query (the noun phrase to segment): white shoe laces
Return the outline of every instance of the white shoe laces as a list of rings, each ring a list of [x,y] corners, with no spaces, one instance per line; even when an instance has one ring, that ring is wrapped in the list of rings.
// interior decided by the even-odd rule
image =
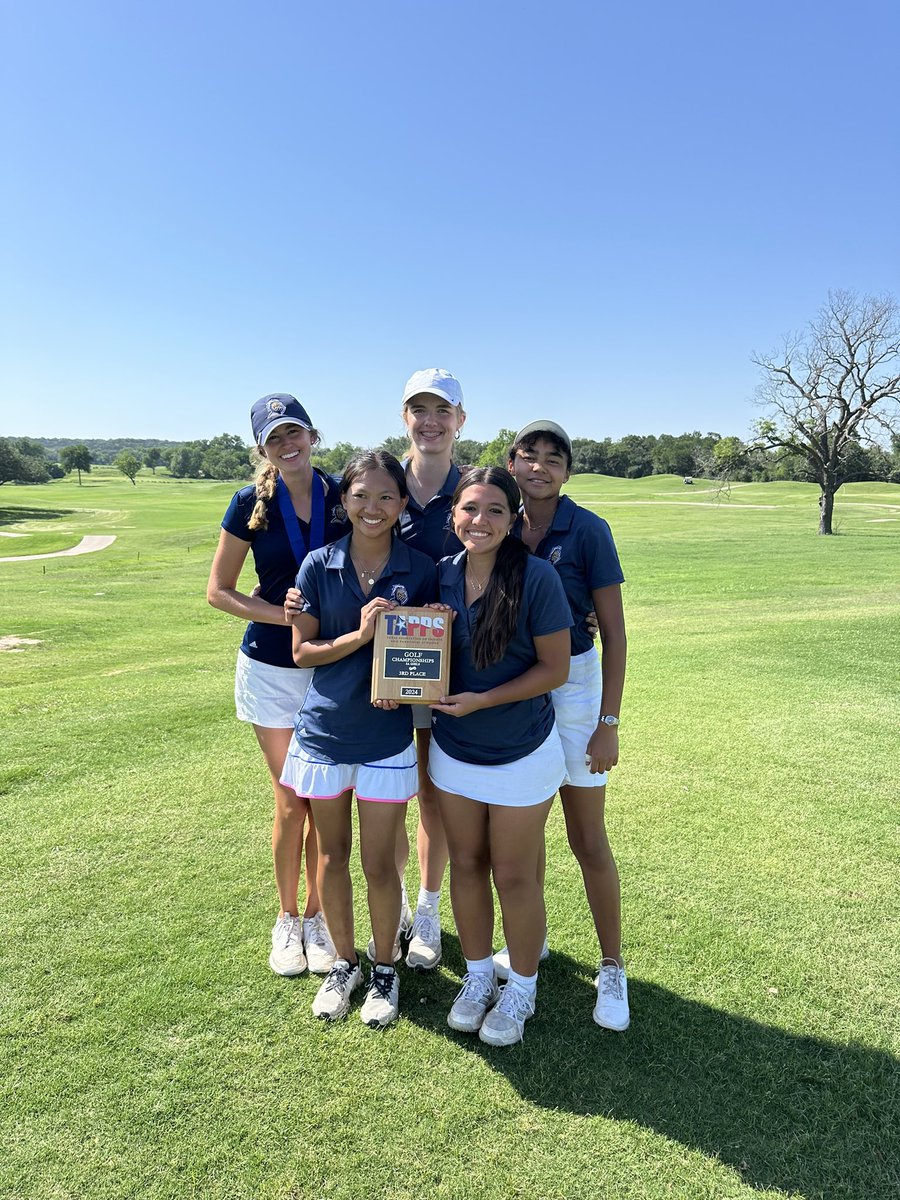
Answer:
[[[427,944],[431,945],[440,941],[441,931],[439,920],[436,916],[416,910],[411,929],[411,940],[419,939]]]
[[[479,973],[467,973],[463,980],[463,984],[454,1002],[465,1001],[481,1004],[488,1003],[494,996],[494,981],[490,975]]]
[[[610,996],[619,1001],[623,1001],[622,970],[616,965],[601,965],[600,972],[600,995]]]
[[[493,1011],[510,1017],[521,1025],[533,1012],[533,1006],[532,997],[514,984],[507,984],[501,991],[500,997]]]
[[[307,929],[307,943],[314,945],[324,950],[333,950],[324,919],[323,914],[319,912],[309,919],[309,923]]]
[[[300,918],[287,915],[283,915],[276,924],[276,943],[279,949],[288,950],[294,942],[302,942],[302,923]]]

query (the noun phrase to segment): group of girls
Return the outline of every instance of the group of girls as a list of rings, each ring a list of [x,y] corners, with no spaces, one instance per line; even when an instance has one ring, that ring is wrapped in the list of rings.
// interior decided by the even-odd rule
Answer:
[[[309,970],[326,975],[311,1006],[322,1019],[343,1018],[364,978],[354,933],[350,862],[353,792],[358,804],[360,849],[372,930],[361,1020],[372,1027],[391,1024],[399,1013],[398,961],[405,936],[408,966],[431,970],[441,959],[440,889],[449,853],[451,902],[467,969],[447,1023],[496,1046],[518,1042],[535,1007],[538,964],[548,954],[544,900],[544,828],[555,793],[561,794],[570,845],[579,862],[602,950],[593,1020],[618,1031],[629,1025],[627,986],[620,948],[619,883],[603,820],[606,773],[618,760],[617,726],[626,664],[619,563],[607,524],[559,493],[571,469],[571,443],[563,428],[548,420],[521,429],[509,453],[508,468],[458,469],[451,454],[465,419],[460,383],[444,369],[413,374],[404,391],[402,410],[411,448],[404,464],[381,452],[357,455],[338,482],[312,468],[309,456],[319,437],[303,407],[290,395],[267,396],[255,404],[250,417],[262,464],[255,485],[238,491],[226,514],[208,588],[211,604],[250,621],[238,658],[236,697],[239,718],[253,723],[276,792],[273,852],[281,912],[272,932],[271,969],[286,975]],[[445,610],[452,630],[450,695],[422,709],[369,698],[376,615],[395,605],[428,605]],[[418,793],[420,816],[417,843],[421,885],[414,913],[405,898],[406,803]],[[240,570],[251,547],[260,585],[251,596],[238,591]],[[493,887],[498,894],[507,946],[493,955]],[[602,643],[602,666],[585,619],[594,615]],[[305,844],[306,905],[298,908],[300,865]]]

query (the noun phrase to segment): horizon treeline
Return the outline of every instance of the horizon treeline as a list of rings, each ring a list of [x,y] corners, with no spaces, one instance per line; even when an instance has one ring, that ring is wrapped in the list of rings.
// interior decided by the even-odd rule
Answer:
[[[675,435],[627,435],[618,439],[573,438],[572,474],[590,473],[625,478],[663,474],[753,482],[785,480],[812,481],[806,459],[752,446],[736,437],[696,431]],[[179,442],[148,438],[86,439],[0,437],[0,482],[40,483],[66,474],[60,461],[71,463],[74,448],[83,452],[82,461],[95,465],[114,465],[128,451],[153,473],[161,466],[173,477],[247,481],[252,476],[251,449],[239,435],[224,433],[213,438]],[[844,456],[844,478],[900,483],[900,437],[894,436],[889,447],[867,446],[851,441]],[[456,444],[455,460],[462,465],[504,465],[515,431],[503,428],[488,442],[465,438]],[[330,473],[340,475],[349,459],[365,447],[342,441],[332,447],[318,446],[312,456],[313,464]],[[386,438],[378,447],[402,458],[408,450],[408,439],[399,435]]]

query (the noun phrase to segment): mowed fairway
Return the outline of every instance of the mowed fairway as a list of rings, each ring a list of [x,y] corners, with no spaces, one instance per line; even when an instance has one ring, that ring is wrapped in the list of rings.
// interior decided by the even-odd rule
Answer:
[[[541,971],[538,1012],[521,1047],[496,1051],[445,1027],[462,964],[445,887],[445,964],[431,977],[401,973],[401,1022],[378,1035],[351,1018],[335,1028],[315,1021],[308,1009],[318,981],[274,977],[265,961],[276,905],[269,858],[271,795],[251,729],[234,721],[231,688],[240,624],[205,605],[205,582],[220,519],[234,486],[139,476],[138,485],[95,469],[80,488],[70,480],[0,492],[0,529],[30,536],[0,539],[0,554],[36,553],[76,544],[84,534],[116,534],[112,548],[82,557],[0,565],[0,634],[33,640],[0,654],[2,872],[0,994],[0,1195],[28,1200],[74,1198],[545,1198],[896,1197],[900,1188],[898,761],[900,631],[900,486],[850,484],[837,497],[838,538],[816,537],[816,489],[792,483],[735,487],[720,503],[702,480],[574,478],[568,492],[609,519],[624,563],[630,656],[619,765],[609,787],[609,825],[621,872],[633,1023],[624,1036],[601,1031],[591,1021],[596,948],[558,805],[548,826],[550,958]],[[357,889],[358,945],[368,936],[361,888]]]

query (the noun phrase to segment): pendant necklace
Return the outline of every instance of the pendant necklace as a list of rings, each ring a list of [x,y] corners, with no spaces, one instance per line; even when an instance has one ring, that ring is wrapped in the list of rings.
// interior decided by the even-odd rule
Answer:
[[[467,578],[474,590],[481,594],[490,577],[490,571],[486,579],[480,582],[471,567],[468,567],[466,574]]]
[[[390,550],[387,555],[374,567],[367,567],[363,569],[358,569],[358,573],[361,580],[366,583],[371,588],[390,558]]]

